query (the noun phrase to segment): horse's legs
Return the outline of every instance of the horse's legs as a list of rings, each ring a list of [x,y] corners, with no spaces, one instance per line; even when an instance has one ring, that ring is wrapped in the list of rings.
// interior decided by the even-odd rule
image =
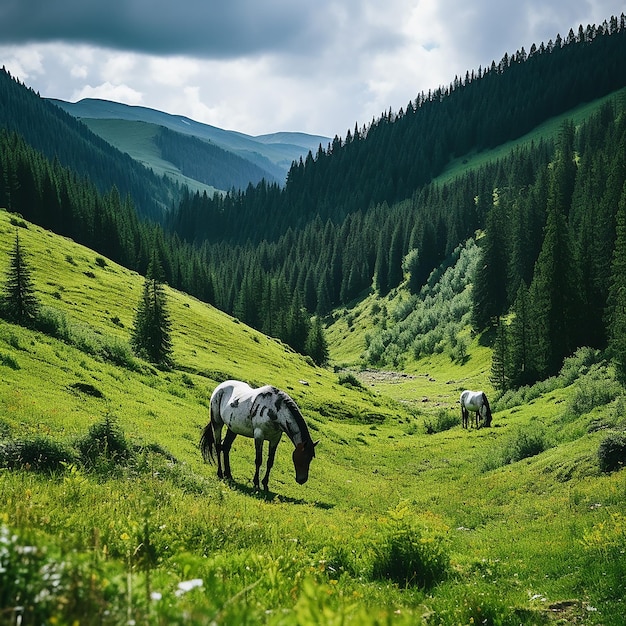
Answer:
[[[468,412],[466,408],[462,405],[461,405],[462,425],[463,429],[468,427]]]
[[[263,443],[263,439],[259,439],[255,438],[255,472],[253,480],[254,487],[256,490],[260,490],[259,477],[260,471],[260,467],[262,463]]]
[[[224,460],[224,477],[229,480],[232,480],[229,455],[232,444],[235,439],[237,435],[231,430],[227,428],[226,434],[222,443],[222,449]]]
[[[221,458],[222,446],[221,437],[223,424],[212,423],[213,435],[216,454],[217,460],[217,475],[219,479],[223,478],[222,462]]]
[[[268,491],[268,487],[270,472],[273,466],[275,457],[276,449],[278,444],[273,444],[270,442],[269,446],[267,463],[266,466],[266,470],[264,478],[262,482],[265,491]]]

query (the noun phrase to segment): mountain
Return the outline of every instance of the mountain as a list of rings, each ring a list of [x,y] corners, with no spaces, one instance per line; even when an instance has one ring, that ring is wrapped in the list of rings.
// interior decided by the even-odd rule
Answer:
[[[542,344],[532,346],[534,363],[519,362],[531,352],[515,344],[518,371],[501,376],[502,385],[520,384],[519,371],[533,379],[555,372],[564,357],[582,344],[603,350],[616,334],[610,314],[617,320],[624,307],[615,306],[612,263],[623,180],[624,87],[626,83],[626,17],[608,21],[510,55],[443,88],[420,95],[397,113],[386,112],[380,118],[298,162],[290,169],[285,186],[266,181],[224,194],[182,193],[157,230],[132,221],[132,205],[113,193],[102,199],[89,190],[90,204],[85,212],[82,194],[68,192],[69,172],[42,163],[23,145],[16,160],[15,138],[8,136],[2,144],[6,186],[0,189],[0,203],[73,237],[85,237],[95,249],[141,272],[152,254],[158,254],[168,283],[217,306],[245,323],[305,352],[313,312],[321,319],[373,292],[382,299],[407,285],[411,297],[420,297],[433,272],[441,271],[460,244],[480,233],[481,260],[472,282],[472,324],[479,333],[529,303],[534,307],[533,319],[545,321],[540,333],[529,333]],[[434,333],[426,346],[420,340],[422,321],[410,319],[417,332],[369,339],[368,363],[398,367],[418,354],[442,348]],[[20,118],[25,140],[39,150],[39,133],[26,134],[32,124],[46,132],[50,109],[69,119],[58,107],[46,102]],[[179,137],[187,137],[199,151],[210,143],[148,122],[114,120],[148,126],[147,136],[159,127],[159,141],[174,133],[172,152],[181,155]],[[413,305],[377,312],[377,335],[408,316]],[[65,147],[65,135],[49,136],[48,156]],[[465,171],[461,166],[500,148],[505,152]],[[586,123],[572,121],[587,105],[595,108]],[[72,117],[94,146],[101,140]],[[559,117],[559,130],[545,133],[546,124]],[[454,352],[462,359],[463,346],[451,332],[449,339],[460,347]],[[275,145],[277,137],[264,137],[258,145]],[[566,260],[557,274],[551,259]],[[179,118],[176,123],[185,127],[192,122]],[[21,96],[33,104],[35,95]]]
[[[624,396],[607,367],[591,354],[578,354],[549,386],[497,402],[485,384],[487,348],[473,338],[465,361],[452,362],[444,353],[419,361],[411,371],[350,372],[315,367],[279,343],[185,294],[166,287],[175,359],[173,369],[160,370],[130,354],[128,339],[142,291],[142,278],[90,249],[0,211],[0,262],[7,264],[18,231],[37,295],[50,322],[46,333],[0,320],[0,492],[3,498],[0,519],[0,610],[3,624],[126,624],[131,616],[137,624],[356,624],[360,626],[440,624],[623,624],[623,596],[626,555],[623,452]],[[277,450],[269,492],[253,491],[254,443],[238,436],[231,452],[233,481],[218,480],[215,466],[203,462],[197,443],[208,420],[210,394],[226,377],[276,385],[296,401],[313,436],[320,440],[306,485],[295,483],[290,440],[285,436]],[[462,429],[457,398],[463,387],[487,389],[494,413],[492,428]]]
[[[34,149],[51,161],[55,161],[68,168],[76,175],[87,178],[102,193],[108,193],[114,185],[121,197],[130,197],[138,214],[159,221],[166,210],[179,201],[180,193],[173,183],[158,176],[90,131],[87,127],[58,107],[51,104],[11,76],[3,67],[0,71],[0,128],[9,133],[16,132]]]
[[[83,122],[95,133],[122,151],[127,153],[157,172],[174,176],[176,169],[189,178],[225,191],[231,188],[245,189],[249,183],[256,185],[263,177],[269,182],[284,183],[287,173],[293,162],[305,157],[309,151],[316,152],[320,145],[327,146],[330,138],[298,132],[281,132],[255,137],[234,131],[225,130],[178,115],[174,115],[141,106],[134,106],[98,99],[84,99],[74,103],[53,99],[48,100]],[[183,141],[187,136],[209,143],[216,157],[203,174],[194,171],[188,177],[179,155],[188,151],[190,143]],[[164,156],[156,138],[160,136],[163,128],[176,132],[179,149]],[[128,123],[120,133],[120,119]],[[136,124],[148,126],[142,130],[133,128]],[[228,174],[223,173],[225,168],[229,170]],[[202,148],[194,144],[196,150]]]

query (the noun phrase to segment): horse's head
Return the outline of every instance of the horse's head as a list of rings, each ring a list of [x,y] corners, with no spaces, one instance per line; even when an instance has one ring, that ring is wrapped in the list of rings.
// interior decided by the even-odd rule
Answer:
[[[483,393],[482,396],[483,402],[484,414],[483,418],[485,427],[490,427],[492,420],[492,414],[491,410],[486,394]]]
[[[295,477],[296,483],[303,484],[308,480],[309,468],[311,461],[315,456],[315,448],[319,442],[319,441],[314,442],[310,440],[307,442],[297,444],[292,455],[296,475]]]

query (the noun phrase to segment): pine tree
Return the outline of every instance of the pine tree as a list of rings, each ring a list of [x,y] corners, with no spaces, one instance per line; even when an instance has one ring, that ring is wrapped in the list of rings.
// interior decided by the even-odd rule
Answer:
[[[36,321],[40,307],[31,277],[31,273],[25,259],[25,252],[19,241],[19,233],[16,233],[14,248],[10,254],[10,263],[6,278],[4,292],[1,299],[1,311],[4,318],[15,323],[26,326],[33,326]]]
[[[491,374],[490,379],[496,389],[502,392],[506,391],[510,387],[509,380],[509,364],[510,360],[509,355],[509,330],[500,317],[498,317],[496,327],[496,335],[493,352],[492,361]]]
[[[562,209],[558,203],[550,202],[542,247],[535,268],[530,290],[530,306],[537,359],[536,363],[539,377],[555,375],[566,356],[572,353],[577,344],[578,335],[579,299],[576,289],[576,268],[573,258],[568,226]]]
[[[317,365],[323,365],[328,361],[329,353],[328,346],[325,338],[321,321],[319,317],[315,317],[311,325],[306,342],[305,353],[310,356]]]
[[[481,260],[478,262],[473,283],[472,300],[472,316],[475,329],[479,331],[483,330],[489,326],[491,320],[504,313],[506,308],[507,260],[507,246],[506,217],[504,207],[496,200],[488,215],[484,236],[481,243]]]
[[[136,354],[154,363],[168,367],[172,365],[171,323],[166,305],[166,296],[163,284],[155,277],[161,274],[162,270],[154,262],[154,256],[145,280],[141,299],[139,303],[131,336],[131,344]]]
[[[518,387],[532,382],[536,374],[534,369],[531,345],[531,326],[532,322],[530,318],[528,289],[523,281],[519,287],[513,308],[514,316],[511,322],[509,332],[510,372],[511,387]]]
[[[622,383],[626,384],[626,183],[622,191],[622,195],[618,206],[617,221],[617,236],[614,251],[607,310],[607,318],[609,334],[609,350],[615,364],[617,377]]]

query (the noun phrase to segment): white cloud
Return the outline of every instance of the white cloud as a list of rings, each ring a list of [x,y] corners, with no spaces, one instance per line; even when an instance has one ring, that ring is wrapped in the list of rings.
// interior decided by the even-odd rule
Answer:
[[[160,14],[153,6],[148,20],[140,23],[142,0],[130,0],[111,17],[76,0],[58,0],[52,22],[33,17],[31,24],[15,21],[14,46],[0,46],[0,63],[42,95],[69,100],[88,96],[112,99],[129,104],[140,104],[221,127],[256,134],[290,129],[331,136],[365,124],[391,108],[395,112],[423,91],[450,84],[456,76],[500,60],[503,55],[576,29],[579,23],[598,23],[624,11],[623,0],[476,0],[470,3],[458,0],[354,0],[320,0],[313,5],[274,0],[262,4],[248,0],[231,0],[227,6],[196,0],[178,0],[174,10],[168,1]],[[21,0],[12,10],[22,13],[33,3],[40,0]],[[62,22],[64,6],[75,22]]]
[[[96,86],[86,85],[79,90],[73,93],[71,100],[76,101],[86,98],[95,98],[120,102],[131,105],[139,105],[143,104],[143,95],[131,87],[123,84],[113,84],[108,81]]]

